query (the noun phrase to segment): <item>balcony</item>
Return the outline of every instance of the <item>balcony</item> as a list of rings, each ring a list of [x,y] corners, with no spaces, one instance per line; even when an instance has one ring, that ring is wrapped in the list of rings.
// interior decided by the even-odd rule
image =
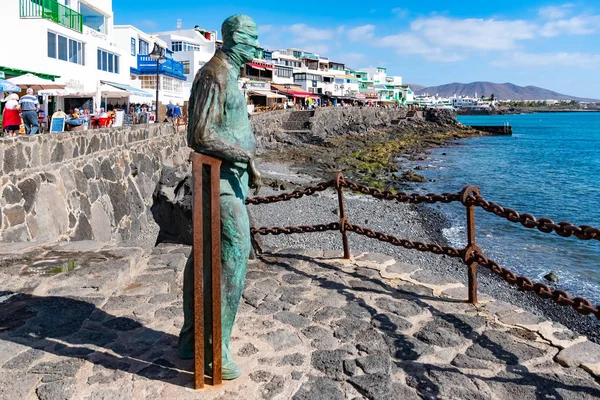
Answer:
[[[20,18],[43,18],[54,22],[65,27],[81,33],[83,28],[83,18],[81,14],[61,4],[54,0],[20,0]]]
[[[184,68],[182,63],[174,60],[172,58],[168,58],[165,62],[159,65],[159,74],[172,77],[177,79],[186,80],[186,77],[184,73]],[[157,61],[153,60],[149,55],[137,55],[137,69],[131,68],[131,73],[135,75],[148,75],[157,73]]]

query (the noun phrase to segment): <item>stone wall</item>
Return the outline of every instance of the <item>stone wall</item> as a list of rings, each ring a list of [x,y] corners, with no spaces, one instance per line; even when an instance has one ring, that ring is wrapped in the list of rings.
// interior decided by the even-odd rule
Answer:
[[[281,144],[298,145],[305,143],[320,143],[326,138],[344,134],[364,134],[369,133],[376,129],[396,124],[407,116],[407,110],[392,108],[354,107],[329,107],[325,108],[319,108],[314,111],[303,111],[283,110],[251,115],[251,124],[257,138],[257,144],[259,152],[266,149],[277,149]]]
[[[403,109],[372,107],[329,107],[317,109],[314,116],[311,120],[311,130],[313,134],[326,137],[330,137],[342,134],[362,134],[370,132],[371,130],[395,124],[400,120],[406,117],[407,110]]]
[[[153,194],[164,166],[181,166],[186,170],[189,151],[186,146],[184,132],[176,133],[170,124],[149,124],[126,127],[57,134],[45,134],[32,137],[0,138],[0,241],[7,242],[25,241],[88,240],[106,241],[135,239],[153,220],[150,210],[153,199]]]

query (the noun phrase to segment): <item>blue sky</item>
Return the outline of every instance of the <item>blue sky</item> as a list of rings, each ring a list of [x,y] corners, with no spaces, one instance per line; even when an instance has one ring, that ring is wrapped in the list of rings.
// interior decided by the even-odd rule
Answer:
[[[259,26],[259,41],[264,47],[272,49],[292,47],[305,49],[344,63],[356,69],[377,66],[387,67],[390,74],[403,76],[404,81],[428,86],[454,82],[490,81],[499,83],[510,82],[520,85],[534,85],[576,96],[600,98],[600,0],[566,2],[562,1],[514,0],[495,1],[475,0],[441,1],[341,1],[324,2],[306,1],[264,2],[231,0],[220,2],[201,2],[188,0],[131,2],[112,1],[116,24],[133,24],[146,32],[175,30],[177,19],[181,19],[185,29],[197,25],[206,30],[219,30],[221,22],[231,14],[242,13],[252,16]]]

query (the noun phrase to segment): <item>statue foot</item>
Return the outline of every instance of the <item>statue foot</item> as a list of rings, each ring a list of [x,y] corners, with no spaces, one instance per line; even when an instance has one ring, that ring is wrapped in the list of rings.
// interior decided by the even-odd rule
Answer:
[[[242,371],[241,367],[234,362],[230,361],[223,360],[222,372],[222,376],[224,380],[234,380],[242,375]],[[179,359],[194,359],[194,352],[187,352],[179,351]],[[212,377],[212,362],[205,367],[205,374]]]
[[[242,375],[242,371],[241,367],[234,362],[230,360],[230,361],[223,360],[222,371],[222,376],[223,380],[234,380]],[[205,368],[205,373],[210,376],[212,376],[212,363]]]

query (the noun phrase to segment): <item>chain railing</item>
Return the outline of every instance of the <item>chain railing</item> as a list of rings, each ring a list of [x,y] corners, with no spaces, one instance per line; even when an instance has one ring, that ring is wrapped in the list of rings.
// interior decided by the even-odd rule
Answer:
[[[247,204],[266,204],[296,199],[332,188],[337,191],[339,207],[339,222],[307,226],[271,227],[251,228],[252,235],[270,235],[323,232],[328,231],[340,231],[343,240],[344,258],[349,260],[350,254],[347,233],[351,232],[407,249],[433,253],[461,259],[467,267],[468,285],[468,303],[477,304],[477,266],[484,267],[510,284],[518,286],[522,291],[530,291],[544,299],[550,299],[557,304],[571,307],[580,314],[586,315],[593,314],[600,321],[600,306],[594,306],[589,300],[579,297],[572,298],[564,291],[551,288],[544,284],[533,282],[526,277],[517,275],[496,262],[485,257],[475,241],[475,207],[479,207],[488,212],[531,229],[535,228],[544,233],[554,233],[564,237],[574,236],[582,240],[600,240],[600,229],[586,225],[576,226],[567,222],[556,223],[548,218],[537,219],[529,214],[520,214],[516,211],[486,200],[481,196],[478,187],[468,186],[458,193],[428,194],[423,195],[417,194],[399,193],[373,188],[346,180],[340,172],[334,180],[325,181],[313,186],[274,196],[247,198]],[[399,203],[419,204],[424,203],[428,204],[460,202],[466,209],[467,229],[467,245],[463,249],[402,239],[350,223],[346,216],[343,192],[344,188],[382,200],[395,201]]]

